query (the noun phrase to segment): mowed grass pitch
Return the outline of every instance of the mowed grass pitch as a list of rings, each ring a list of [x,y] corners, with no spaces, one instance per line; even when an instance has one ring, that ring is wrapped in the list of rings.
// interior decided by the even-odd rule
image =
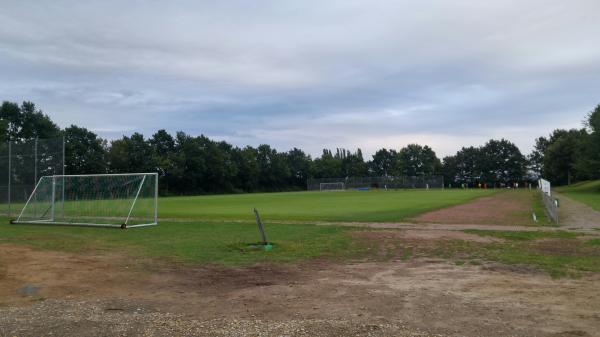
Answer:
[[[205,262],[227,264],[243,264],[266,260],[273,261],[295,261],[319,256],[331,258],[359,257],[364,248],[356,244],[348,233],[359,229],[348,227],[315,225],[310,222],[325,221],[361,221],[365,222],[396,221],[430,210],[458,204],[493,193],[491,190],[400,190],[394,191],[295,192],[289,193],[266,193],[160,198],[159,203],[159,226],[125,230],[116,229],[33,225],[8,225],[8,218],[0,218],[0,242],[20,243],[47,249],[53,249],[77,252],[96,251],[115,251],[142,256],[149,256],[191,262]],[[254,220],[253,207],[258,208],[265,223],[269,240],[276,244],[272,252],[258,252],[245,249],[246,244],[258,241],[260,237]]]
[[[160,217],[167,219],[191,219],[219,221],[228,220],[252,220],[254,216],[252,210],[255,206],[266,221],[274,220],[279,222],[292,221],[369,222],[397,222],[424,212],[463,203],[479,197],[492,194],[495,190],[449,190],[433,189],[431,190],[393,190],[321,192],[256,193],[249,194],[223,195],[161,198],[159,202]]]
[[[317,225],[310,221],[302,222],[297,219],[326,219],[330,221],[357,221],[343,213],[348,211],[359,215],[362,221],[390,220],[413,216],[416,211],[405,208],[411,205],[423,205],[423,196],[439,201],[423,207],[423,211],[464,202],[494,192],[481,190],[451,191],[410,191],[317,193],[313,203],[302,198],[316,193],[285,193],[190,197],[161,199],[161,221],[159,226],[125,230],[119,229],[32,225],[9,225],[7,218],[0,217],[0,244],[26,245],[34,248],[64,251],[80,254],[120,254],[143,259],[144,263],[216,264],[229,266],[259,263],[275,263],[296,262],[318,258],[324,258],[333,261],[375,261],[424,257],[444,258],[453,261],[458,265],[483,263],[493,261],[511,265],[529,266],[546,272],[555,277],[579,275],[588,272],[600,272],[600,261],[597,257],[600,247],[598,238],[580,240],[571,232],[525,232],[472,230],[467,233],[500,238],[502,242],[482,243],[459,240],[426,240],[420,243],[390,234],[390,239],[369,240],[369,232],[399,232],[395,230],[382,230],[331,225]],[[248,249],[248,244],[259,241],[259,234],[250,209],[254,206],[268,205],[265,220],[269,240],[275,244],[272,251]],[[193,206],[201,201],[209,201],[174,220],[165,220],[165,204],[178,200]],[[384,201],[386,217],[368,216],[378,212],[368,210],[386,195],[394,198]],[[283,219],[285,214],[278,206],[297,212],[293,222],[271,221],[271,214]],[[182,218],[207,217],[206,207],[212,203],[216,207],[208,213],[215,221],[186,220]],[[334,217],[324,212],[323,203],[330,209],[337,204],[342,210],[333,208]],[[535,208],[536,199],[522,198],[526,202]],[[295,210],[303,201],[306,206],[303,211]],[[231,209],[232,213],[220,216],[227,209]],[[228,200],[233,200],[232,205],[223,205]],[[260,196],[253,201],[251,196]],[[176,211],[167,207],[168,212]]]

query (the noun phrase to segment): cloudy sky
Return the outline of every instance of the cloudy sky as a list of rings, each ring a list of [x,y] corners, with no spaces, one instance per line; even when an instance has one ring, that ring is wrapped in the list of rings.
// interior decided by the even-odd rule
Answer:
[[[369,155],[380,147],[397,148],[415,142],[432,146],[440,156],[451,154],[464,145],[480,145],[491,137],[512,139],[524,152],[529,152],[535,138],[557,128],[580,127],[582,119],[600,100],[600,0],[527,0],[482,0],[356,1],[352,0],[244,1],[59,1],[1,0],[0,5],[0,100],[20,101],[32,100],[62,127],[74,124],[90,129],[109,139],[139,131],[148,136],[160,128],[226,140],[240,146],[268,143],[283,151],[297,146],[316,156],[325,148],[361,148]]]

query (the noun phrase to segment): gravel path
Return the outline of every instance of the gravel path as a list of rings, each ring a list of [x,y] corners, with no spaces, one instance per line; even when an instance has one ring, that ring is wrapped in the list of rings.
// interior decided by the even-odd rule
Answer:
[[[392,324],[363,324],[350,321],[315,319],[292,319],[284,321],[247,320],[227,319],[200,320],[180,315],[149,310],[134,305],[125,308],[111,309],[109,304],[98,301],[92,302],[57,300],[46,300],[31,307],[8,308],[0,309],[0,336],[138,336],[152,337],[157,336],[302,336],[385,336],[414,337],[445,336],[437,334],[433,335],[400,325]]]
[[[577,229],[591,229],[596,228],[600,229],[600,213],[592,208],[584,204],[569,198],[565,195],[553,192],[553,196],[559,199],[560,203],[559,212],[559,222],[562,228]]]

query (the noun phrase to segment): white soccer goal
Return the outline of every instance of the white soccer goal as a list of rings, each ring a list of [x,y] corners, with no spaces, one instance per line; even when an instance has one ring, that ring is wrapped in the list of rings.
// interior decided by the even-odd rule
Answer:
[[[41,177],[17,219],[12,223],[24,223],[116,227],[122,228],[148,226],[157,224],[158,195],[158,175],[154,173],[132,173],[126,174],[68,175],[57,175]]]
[[[344,182],[333,182],[331,183],[320,183],[320,191],[336,191],[345,190],[345,186]]]

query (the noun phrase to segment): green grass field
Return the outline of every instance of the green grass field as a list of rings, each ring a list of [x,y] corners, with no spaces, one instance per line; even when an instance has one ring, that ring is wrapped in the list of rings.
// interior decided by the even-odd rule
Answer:
[[[392,242],[360,239],[365,232],[374,232],[379,230],[365,228],[314,224],[321,221],[334,222],[361,221],[365,222],[400,221],[426,211],[463,203],[495,192],[488,190],[423,190],[417,191],[372,191],[272,193],[160,198],[160,226],[125,230],[106,228],[30,225],[10,225],[7,218],[0,217],[0,243],[25,245],[40,249],[58,250],[82,254],[120,254],[170,263],[203,263],[227,265],[242,265],[260,262],[294,262],[318,258],[333,260],[378,260],[394,258],[407,259],[417,256],[431,256],[447,258],[459,264],[483,260],[514,264],[530,265],[544,270],[555,276],[563,276],[588,271],[600,271],[595,255],[600,247],[595,239],[581,247],[573,244],[576,235],[568,232],[511,232],[476,230],[466,232],[473,234],[496,237],[507,241],[484,244],[459,240],[447,241],[434,241],[422,247],[397,239]],[[250,249],[249,244],[258,242],[260,237],[253,217],[252,206],[261,209],[269,239],[275,245],[271,251]],[[556,244],[571,246],[568,252],[547,253],[541,250],[540,243],[548,239],[560,240]],[[536,198],[522,197],[522,201],[534,209],[538,206]]]
[[[363,221],[367,222],[390,221],[399,221],[426,211],[466,202],[494,192],[489,190],[401,190],[394,191],[296,192],[201,196],[160,198],[159,203],[160,226],[123,231],[114,229],[29,225],[8,225],[8,218],[0,219],[0,242],[23,243],[43,248],[81,252],[92,250],[122,250],[132,254],[152,256],[191,262],[206,262],[232,264],[255,262],[266,258],[277,261],[290,261],[319,256],[333,257],[355,255],[361,250],[348,234],[354,228],[333,226],[321,226],[310,223],[321,221]],[[269,240],[277,244],[271,253],[244,250],[245,244],[259,241],[259,235],[252,210],[257,206],[266,225]]]
[[[348,227],[324,226],[297,224],[274,224],[265,226],[270,241],[274,242],[274,250],[267,252],[247,249],[247,244],[259,242],[260,236],[255,223],[198,222],[190,223],[185,222],[161,223],[161,225],[136,229],[123,230],[111,228],[95,228],[64,226],[34,225],[9,225],[5,218],[0,220],[0,243],[24,244],[38,248],[79,253],[101,253],[105,252],[155,258],[186,263],[211,263],[229,265],[245,264],[263,261],[297,261],[317,257],[337,258],[347,256],[356,256],[361,250],[359,246],[353,244],[351,237],[347,233],[355,229]]]
[[[283,221],[382,222],[396,222],[427,211],[463,203],[493,193],[493,190],[399,190],[397,191],[364,191],[264,193],[160,198],[159,202],[160,218],[171,219],[183,218],[214,221],[233,220],[246,220],[251,221],[254,217],[252,210],[255,206],[259,210],[262,217],[268,220]]]
[[[556,188],[556,191],[565,195],[573,199],[586,204],[591,207],[599,211],[600,211],[600,179],[595,181],[589,181],[581,182],[568,186],[564,186]]]

